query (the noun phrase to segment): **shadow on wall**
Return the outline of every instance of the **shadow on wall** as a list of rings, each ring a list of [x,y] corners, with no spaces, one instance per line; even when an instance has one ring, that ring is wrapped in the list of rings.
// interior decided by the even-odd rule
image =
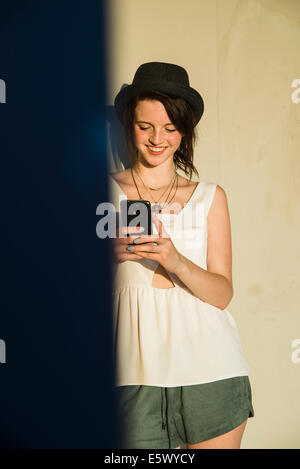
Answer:
[[[107,131],[107,140],[109,160],[110,165],[113,172],[120,171],[126,169],[130,167],[130,161],[129,154],[127,148],[125,136],[124,129],[119,120],[117,116],[116,111],[114,106],[107,106],[106,109]],[[127,86],[127,84],[123,84],[120,90]]]

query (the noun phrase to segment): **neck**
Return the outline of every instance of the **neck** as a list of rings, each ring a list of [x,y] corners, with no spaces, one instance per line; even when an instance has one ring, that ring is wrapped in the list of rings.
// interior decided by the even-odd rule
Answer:
[[[155,167],[151,166],[147,166],[141,161],[139,160],[134,164],[132,169],[138,173],[146,186],[153,188],[163,187],[167,186],[170,182],[171,178],[175,175],[175,166],[173,160],[164,162],[164,164]]]

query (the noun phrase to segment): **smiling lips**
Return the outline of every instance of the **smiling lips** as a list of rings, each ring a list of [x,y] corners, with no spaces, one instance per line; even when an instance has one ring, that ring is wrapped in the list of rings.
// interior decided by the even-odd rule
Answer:
[[[164,152],[167,147],[156,147],[146,146],[148,151],[151,155],[160,155]]]

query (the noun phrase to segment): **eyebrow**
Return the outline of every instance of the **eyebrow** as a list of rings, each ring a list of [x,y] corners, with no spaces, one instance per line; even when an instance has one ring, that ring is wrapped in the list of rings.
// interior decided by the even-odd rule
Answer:
[[[150,125],[153,125],[149,122],[145,121],[134,121],[138,124],[141,124],[142,123]],[[170,125],[173,125],[175,127],[174,124],[172,124],[171,122],[166,124],[165,125],[165,126]]]

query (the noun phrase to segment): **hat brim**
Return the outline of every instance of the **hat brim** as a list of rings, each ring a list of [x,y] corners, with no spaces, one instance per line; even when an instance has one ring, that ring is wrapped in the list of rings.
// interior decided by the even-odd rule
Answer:
[[[123,114],[124,110],[131,98],[140,93],[150,91],[158,91],[166,94],[172,97],[177,97],[185,99],[189,103],[193,110],[196,118],[196,125],[200,120],[204,111],[204,103],[200,94],[194,89],[188,86],[167,82],[164,83],[152,81],[148,86],[146,82],[142,84],[132,84],[122,88],[115,98],[114,104],[118,118],[123,125]]]

